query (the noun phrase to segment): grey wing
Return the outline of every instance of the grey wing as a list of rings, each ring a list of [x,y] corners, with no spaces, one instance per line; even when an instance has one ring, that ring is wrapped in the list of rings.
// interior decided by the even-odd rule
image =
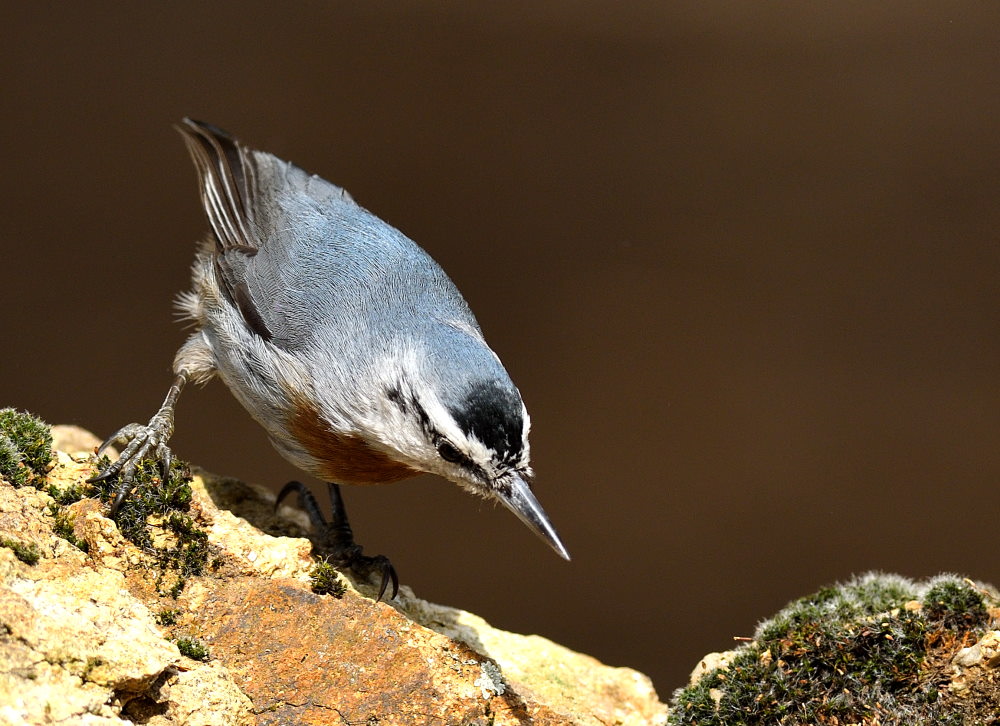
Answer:
[[[179,127],[198,172],[202,203],[214,234],[216,245],[214,263],[219,280],[231,302],[237,307],[250,328],[266,340],[290,348],[302,342],[296,329],[297,313],[295,301],[291,299],[297,286],[294,279],[301,271],[295,263],[298,222],[289,218],[281,200],[299,195],[318,205],[333,202],[357,208],[346,191],[269,154],[251,150],[220,129],[205,123],[185,118]]]
[[[250,328],[266,340],[288,350],[311,344],[322,329],[340,330],[340,339],[363,333],[385,341],[415,323],[414,308],[419,308],[426,317],[460,325],[478,334],[478,325],[457,289],[436,262],[401,232],[361,207],[341,188],[268,153],[251,150],[222,131],[207,124],[185,119],[181,130],[199,173],[202,201],[216,240],[214,264],[221,285]]]

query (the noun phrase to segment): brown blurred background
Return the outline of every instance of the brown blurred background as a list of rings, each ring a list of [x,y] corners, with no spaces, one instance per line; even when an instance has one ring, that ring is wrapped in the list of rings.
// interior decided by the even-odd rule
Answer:
[[[356,531],[368,551],[387,553],[419,596],[476,611],[502,628],[540,633],[609,662],[647,671],[665,699],[705,652],[724,648],[790,599],[871,568],[923,577],[948,569],[998,583],[996,498],[1000,472],[1000,3],[729,3],[453,2],[6,5],[1,13],[3,256],[0,402],[106,434],[128,421],[148,421],[167,390],[173,353],[185,336],[173,319],[171,297],[185,287],[195,241],[206,231],[190,161],[172,124],[185,114],[204,119],[348,188],[360,202],[420,242],[452,274],[522,391],[533,417],[537,491],[574,557],[564,564],[512,517],[434,479],[346,492]],[[208,469],[277,487],[296,476],[220,382],[181,397],[173,450]]]

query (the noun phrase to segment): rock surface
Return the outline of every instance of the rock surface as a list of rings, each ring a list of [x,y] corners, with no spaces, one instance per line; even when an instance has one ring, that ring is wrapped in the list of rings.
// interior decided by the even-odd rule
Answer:
[[[154,516],[149,519],[153,545],[142,549],[124,538],[96,499],[82,499],[64,507],[35,487],[15,488],[0,480],[0,537],[37,548],[37,563],[22,562],[8,544],[0,548],[0,723],[21,724],[407,724],[663,724],[667,713],[646,676],[625,668],[611,668],[540,637],[511,634],[493,628],[475,615],[422,601],[405,586],[391,603],[375,603],[371,583],[348,583],[342,598],[312,593],[309,576],[314,564],[301,512],[285,507],[273,514],[273,493],[245,484],[200,473],[193,480],[189,516],[207,536],[207,565],[202,574],[167,574],[151,548],[173,536]],[[82,483],[94,471],[89,456],[98,441],[79,428],[53,427],[56,455],[47,483],[58,492]],[[205,661],[180,654],[186,640],[208,648]],[[203,657],[196,648],[184,647],[188,656]]]

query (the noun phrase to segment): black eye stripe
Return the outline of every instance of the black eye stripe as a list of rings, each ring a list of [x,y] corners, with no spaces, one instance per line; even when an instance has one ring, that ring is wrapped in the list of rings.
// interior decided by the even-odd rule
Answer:
[[[459,465],[475,476],[485,480],[487,477],[486,471],[479,465],[463,452],[449,442],[440,438],[436,446],[439,455],[444,460]]]

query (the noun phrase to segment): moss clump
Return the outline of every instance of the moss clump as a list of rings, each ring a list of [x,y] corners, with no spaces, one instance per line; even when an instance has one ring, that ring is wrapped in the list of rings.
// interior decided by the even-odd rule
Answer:
[[[165,591],[166,595],[174,599],[178,598],[182,593],[185,586],[185,581],[180,578],[176,578],[173,584]],[[158,581],[157,585],[161,592],[165,592],[162,589],[163,585],[163,577],[161,572],[161,576]]]
[[[33,566],[40,560],[40,552],[38,546],[33,543],[26,543],[4,537],[0,537],[0,547],[8,548],[12,550],[17,558],[24,563]]]
[[[102,658],[96,656],[88,657],[83,669],[82,678],[85,681],[89,680],[96,669],[106,664],[106,661]]]
[[[754,640],[736,650],[728,665],[711,671],[693,685],[675,692],[670,721],[671,725],[732,726],[759,724],[842,724],[846,723],[897,724],[960,724],[962,719],[939,699],[939,680],[928,666],[929,644],[942,641],[940,629],[950,629],[948,642],[973,641],[985,632],[986,612],[982,595],[960,579],[945,575],[921,586],[899,577],[871,574],[798,600],[758,627]]]
[[[2,408],[0,412],[0,475],[15,487],[19,487],[43,481],[52,459],[52,439],[49,425],[28,413],[21,413],[12,408]]]
[[[53,531],[57,535],[84,552],[88,552],[88,543],[76,537],[74,527],[74,517],[66,510],[66,506],[74,503],[88,496],[90,489],[89,485],[74,484],[62,489],[54,484],[49,484],[45,491],[55,500],[48,505],[48,512],[54,518]]]
[[[66,506],[74,503],[88,496],[88,488],[79,484],[73,484],[63,490],[54,484],[50,484],[45,491],[55,500],[58,505]]]
[[[948,577],[934,579],[923,598],[923,603],[928,620],[946,629],[974,628],[985,624],[989,618],[982,593],[966,582]]]
[[[176,642],[179,652],[183,655],[194,660],[203,661],[207,661],[210,656],[209,650],[203,642],[195,638],[179,638]]]
[[[54,517],[53,529],[53,533],[65,540],[85,553],[88,552],[89,546],[87,542],[78,538],[75,534],[74,519],[72,515],[65,510],[65,508],[56,503],[49,504],[49,513]]]
[[[180,614],[180,611],[176,609],[161,609],[155,616],[156,622],[163,626],[170,626],[176,624],[178,618]]]
[[[148,518],[155,515],[166,517],[173,512],[187,510],[192,496],[190,485],[191,477],[186,463],[173,461],[168,477],[163,481],[160,464],[148,459],[141,462],[135,471],[133,488],[120,506],[115,519],[123,536],[137,546],[152,551],[152,541],[147,522]],[[101,501],[109,503],[116,498],[120,484],[119,476],[97,482],[92,485]],[[110,463],[106,456],[96,464],[101,471]]]
[[[156,583],[162,593],[175,598],[183,591],[186,578],[203,573],[207,565],[210,552],[207,532],[199,528],[193,518],[187,514],[192,497],[190,470],[184,462],[174,461],[165,481],[159,463],[153,460],[143,460],[134,472],[134,486],[119,508],[115,519],[123,536],[155,557],[161,571]],[[119,476],[93,484],[101,501],[111,502],[116,498],[120,484]],[[152,533],[157,527],[170,533],[167,544],[155,546]],[[99,470],[105,469],[110,462],[105,457],[96,464]]]
[[[173,547],[161,550],[160,560],[164,566],[177,569],[182,578],[202,574],[206,566],[209,554],[208,536],[206,532],[198,528],[191,517],[175,512],[170,514],[167,520],[167,525],[175,534],[177,538],[177,544]]]
[[[0,431],[0,477],[6,480],[14,487],[20,487],[27,484],[30,472],[22,463],[23,456],[15,443],[11,438]]]
[[[310,573],[311,588],[314,593],[322,595],[328,594],[340,599],[346,591],[346,586],[341,580],[335,567],[327,562],[321,561],[316,564]]]

